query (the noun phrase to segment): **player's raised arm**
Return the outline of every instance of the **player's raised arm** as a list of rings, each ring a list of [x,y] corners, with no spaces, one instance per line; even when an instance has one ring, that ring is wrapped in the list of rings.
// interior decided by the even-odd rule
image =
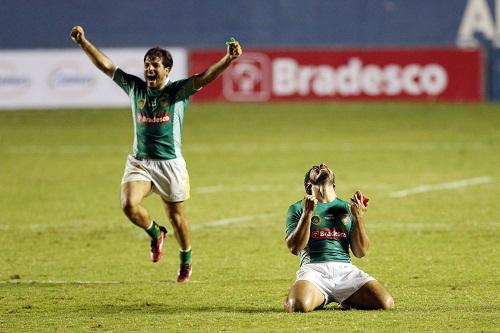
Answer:
[[[220,59],[220,60],[209,67],[202,73],[195,76],[194,81],[194,88],[198,89],[205,86],[217,78],[228,68],[232,61],[233,61],[242,55],[242,49],[238,41],[233,38],[226,42],[227,48],[227,52],[225,56]]]
[[[103,53],[90,42],[86,38],[84,29],[80,26],[75,26],[71,31],[70,35],[73,41],[80,46],[95,66],[108,76],[112,78],[113,75],[116,68],[116,65]]]
[[[309,241],[310,233],[311,219],[318,202],[316,198],[311,195],[307,195],[303,200],[303,205],[304,209],[299,221],[294,231],[287,237],[286,242],[288,248],[292,254],[297,255],[306,247]]]
[[[350,242],[351,250],[354,255],[359,258],[364,257],[369,247],[369,241],[364,222],[364,214],[367,209],[367,201],[360,191],[356,191],[351,199],[350,208],[351,212],[354,217],[352,232],[350,236]]]

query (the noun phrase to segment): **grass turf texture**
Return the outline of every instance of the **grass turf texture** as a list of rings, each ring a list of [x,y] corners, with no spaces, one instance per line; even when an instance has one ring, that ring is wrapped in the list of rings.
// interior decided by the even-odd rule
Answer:
[[[180,285],[174,282],[178,262],[175,238],[168,237],[165,257],[158,264],[149,263],[147,234],[128,222],[119,207],[119,186],[126,156],[132,143],[132,127],[129,110],[76,110],[0,112],[0,331],[143,332],[292,332],[334,330],[338,332],[499,332],[499,245],[500,113],[497,105],[348,103],[344,104],[191,104],[185,119],[184,152],[191,178],[192,196],[185,208],[192,228],[194,271],[192,284]],[[347,199],[359,187],[371,200],[366,224],[372,244],[368,256],[353,262],[378,279],[393,294],[397,308],[392,311],[341,311],[334,305],[310,314],[284,314],[282,304],[294,277],[299,262],[284,245],[284,219],[288,205],[302,197],[303,173],[314,163],[325,162],[336,171],[338,195]],[[438,184],[486,176],[491,178],[489,183],[453,189],[431,191],[399,198],[390,194],[424,184]],[[145,200],[154,218],[165,224],[165,216],[157,196]]]

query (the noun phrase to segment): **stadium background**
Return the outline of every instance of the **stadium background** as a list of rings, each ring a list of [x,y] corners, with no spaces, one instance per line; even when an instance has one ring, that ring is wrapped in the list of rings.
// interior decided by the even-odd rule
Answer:
[[[147,47],[160,45],[173,50],[175,62],[173,78],[182,77],[205,66],[203,59],[220,56],[225,39],[235,35],[246,48],[247,64],[263,66],[254,56],[281,50],[284,56],[296,57],[298,52],[306,53],[300,61],[306,64],[314,63],[317,54],[307,52],[328,49],[318,66],[331,59],[343,57],[345,66],[352,58],[338,54],[339,50],[350,50],[353,55],[369,52],[362,58],[363,66],[380,61],[377,71],[397,62],[402,67],[415,63],[427,64],[438,58],[445,58],[443,66],[448,73],[449,84],[443,93],[429,94],[410,92],[368,95],[360,93],[345,97],[326,91],[321,95],[302,91],[282,97],[268,92],[261,96],[246,97],[249,92],[231,97],[220,93],[223,80],[198,97],[204,101],[236,100],[327,100],[344,99],[480,101],[500,99],[500,52],[494,47],[499,38],[500,24],[497,19],[500,5],[498,0],[403,1],[398,0],[308,1],[233,1],[229,3],[197,1],[149,1],[143,4],[135,1],[105,1],[100,3],[81,1],[21,1],[7,0],[2,2],[0,17],[0,109],[96,106],[125,106],[121,92],[92,67],[68,37],[71,27],[76,24],[84,26],[90,39],[107,53],[117,64],[141,76],[141,57]],[[464,60],[462,52],[475,51],[479,53]],[[254,90],[264,89],[265,81],[254,83]],[[108,96],[104,101],[99,95]],[[389,47],[392,54],[385,53]]]
[[[165,1],[155,0],[140,4],[133,0],[93,2],[69,0],[65,1],[49,0],[45,1],[3,0],[2,4],[0,37],[2,48],[13,49],[42,48],[72,48],[71,42],[67,37],[69,29],[77,23],[88,27],[96,44],[105,47],[146,47],[157,44],[160,40],[172,46],[195,47],[220,47],[221,36],[233,34],[252,47],[301,46],[315,47],[338,46],[396,45],[401,46],[453,46],[457,43],[459,27],[467,4],[487,4],[490,16],[495,17],[495,0],[446,0],[442,1],[366,0],[336,1],[321,0],[305,1],[274,1],[256,0],[252,1],[236,0],[230,2],[183,0]]]

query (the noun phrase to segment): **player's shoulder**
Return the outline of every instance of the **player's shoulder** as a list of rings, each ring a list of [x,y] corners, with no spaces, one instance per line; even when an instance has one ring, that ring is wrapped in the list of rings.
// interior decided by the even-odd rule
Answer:
[[[289,206],[288,211],[296,211],[302,209],[302,200],[302,199],[295,202]]]
[[[292,225],[298,223],[299,219],[302,214],[303,210],[302,200],[298,200],[298,201],[290,205],[287,211],[286,220],[288,225]]]
[[[345,200],[339,197],[336,198],[337,203],[343,204],[347,204],[349,203]]]
[[[164,89],[175,89],[184,85],[191,79],[193,78],[191,77],[187,77],[189,78],[185,78],[174,80],[173,80],[169,78],[166,85]]]
[[[337,209],[345,210],[346,209],[349,207],[349,203],[346,201],[338,197],[337,196],[334,200],[329,202],[325,203],[322,204],[324,208]]]
[[[341,198],[337,197],[334,201],[330,202],[330,206],[329,207],[335,211],[339,212],[346,213],[350,212],[349,205],[350,205],[348,201],[344,200]]]
[[[169,94],[174,95],[181,91],[185,88],[187,81],[188,83],[189,78],[180,79],[176,80],[172,80],[169,78],[166,84],[163,89],[163,91]]]
[[[113,74],[113,79],[115,80],[120,79],[126,81],[135,83],[138,87],[146,87],[146,83],[142,79],[135,75],[128,73],[118,66],[117,66]]]

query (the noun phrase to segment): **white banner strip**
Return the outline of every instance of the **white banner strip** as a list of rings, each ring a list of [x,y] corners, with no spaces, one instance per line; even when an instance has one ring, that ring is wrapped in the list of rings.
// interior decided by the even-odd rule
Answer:
[[[123,107],[129,105],[129,98],[113,81],[94,66],[87,57],[76,45],[74,49],[0,51],[0,109],[41,108],[82,107]],[[103,49],[104,53],[118,66],[130,74],[143,78],[143,58],[148,48],[129,48],[117,49]],[[175,80],[187,77],[188,65],[187,50],[183,48],[165,48],[171,52],[174,62],[170,78]]]

